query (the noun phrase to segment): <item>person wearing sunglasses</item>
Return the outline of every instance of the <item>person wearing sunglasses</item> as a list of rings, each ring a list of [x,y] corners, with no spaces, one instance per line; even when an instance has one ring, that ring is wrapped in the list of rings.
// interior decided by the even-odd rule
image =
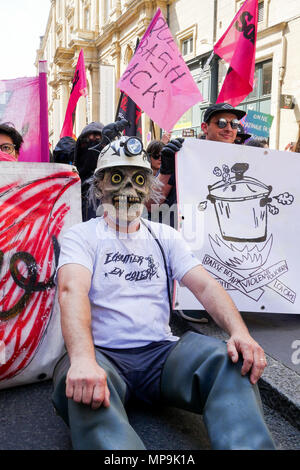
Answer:
[[[8,161],[17,161],[19,156],[19,152],[21,147],[23,143],[23,139],[20,133],[9,123],[0,124],[0,149],[1,155],[0,159]]]
[[[242,110],[233,107],[227,103],[220,103],[212,105],[206,109],[201,127],[204,134],[204,139],[218,142],[235,144],[238,132],[240,129],[240,125],[239,120],[245,116],[246,112]],[[192,322],[200,323],[208,321],[202,315],[201,311],[195,310],[179,310],[180,316],[186,320]]]
[[[164,148],[164,143],[161,141],[156,140],[152,140],[149,144],[146,150],[150,158],[152,171],[154,176],[158,176],[160,171],[161,161],[161,153],[163,146]]]
[[[239,120],[245,116],[246,112],[242,110],[233,107],[227,103],[219,103],[211,106],[205,111],[203,121],[201,128],[205,135],[207,140],[216,141],[226,143],[234,143],[236,139],[239,126]]]

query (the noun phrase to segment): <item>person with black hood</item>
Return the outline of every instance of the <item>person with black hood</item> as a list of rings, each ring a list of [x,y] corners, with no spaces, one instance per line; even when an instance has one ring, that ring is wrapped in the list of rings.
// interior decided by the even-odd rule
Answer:
[[[94,208],[89,205],[87,194],[89,187],[88,180],[94,173],[97,163],[99,152],[89,149],[92,147],[100,143],[102,138],[102,130],[104,126],[101,122],[91,122],[83,129],[76,142],[74,153],[74,163],[81,179],[82,201],[82,218],[84,222],[96,216]]]
[[[53,159],[55,163],[68,164],[73,164],[74,158],[74,153],[76,142],[74,138],[67,136],[60,138],[53,152]]]

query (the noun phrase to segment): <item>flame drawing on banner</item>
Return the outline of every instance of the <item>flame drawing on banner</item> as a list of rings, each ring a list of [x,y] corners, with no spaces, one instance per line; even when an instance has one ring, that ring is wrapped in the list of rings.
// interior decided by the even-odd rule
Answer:
[[[263,266],[267,262],[273,243],[273,238],[272,234],[262,248],[256,244],[250,248],[245,244],[241,249],[231,243],[229,244],[224,243],[216,234],[216,239],[213,239],[211,235],[209,235],[210,244],[216,256],[229,268],[241,270],[248,270],[253,273],[257,269]]]
[[[0,380],[11,378],[22,371],[32,360],[45,333],[51,317],[55,293],[53,280],[55,272],[59,249],[57,240],[64,224],[64,219],[70,207],[59,200],[66,190],[79,180],[73,173],[64,171],[23,184],[19,180],[0,189],[0,342],[5,344],[5,364],[0,364]]]
[[[225,164],[215,166],[212,172],[219,180],[212,185],[208,186],[209,194],[205,200],[198,203],[198,211],[206,211],[208,207],[207,201],[211,202],[214,208],[222,240],[218,235],[208,234],[210,245],[216,258],[207,253],[205,254],[202,262],[206,269],[217,278],[226,289],[239,291],[257,302],[263,294],[266,287],[271,289],[291,303],[295,303],[296,293],[278,278],[288,271],[287,261],[283,259],[272,265],[265,267],[272,249],[273,241],[273,234],[267,240],[267,231],[268,225],[267,212],[273,215],[279,214],[280,210],[274,203],[288,206],[294,203],[294,196],[287,191],[271,197],[272,187],[252,177],[243,175],[249,168],[249,163],[235,163],[231,169]],[[242,247],[236,244],[243,243]],[[231,171],[235,176],[230,176]],[[226,244],[224,240],[231,242]]]

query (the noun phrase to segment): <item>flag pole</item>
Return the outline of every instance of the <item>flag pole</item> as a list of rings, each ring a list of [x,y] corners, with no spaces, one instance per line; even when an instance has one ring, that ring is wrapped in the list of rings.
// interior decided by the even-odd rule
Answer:
[[[89,122],[89,102],[88,95],[84,98],[86,98],[86,124],[90,123]]]
[[[48,109],[47,86],[47,61],[43,60],[39,62],[39,85],[40,107],[40,131],[41,153],[41,162],[49,162],[49,140],[48,117]]]
[[[154,140],[156,140],[156,136],[155,127],[152,119],[150,119],[150,127],[151,131],[153,134]]]
[[[115,116],[115,121],[117,121],[120,107],[120,105],[122,101],[124,93],[122,90],[120,96],[119,101],[117,107],[116,113]],[[139,44],[139,38],[137,38],[136,43],[134,54],[135,54],[136,51]]]
[[[120,105],[122,101],[124,93],[125,92],[121,91],[118,104],[117,107],[116,113],[115,116],[115,122],[117,121],[120,107]]]
[[[210,55],[205,64],[201,70],[200,74],[198,78],[198,82],[199,81],[203,74],[209,67],[212,60],[214,56],[215,55],[214,50],[213,50]]]

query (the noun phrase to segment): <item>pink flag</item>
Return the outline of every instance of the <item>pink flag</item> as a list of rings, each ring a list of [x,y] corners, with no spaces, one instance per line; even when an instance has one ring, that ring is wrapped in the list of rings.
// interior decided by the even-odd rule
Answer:
[[[229,27],[214,47],[215,54],[224,59],[230,65],[221,90],[216,103],[226,102],[234,106],[239,105],[248,95],[253,89],[253,85],[255,66],[255,55],[257,32],[258,10],[258,0],[246,0],[235,16]]]
[[[199,90],[191,74],[178,49],[160,9],[159,8],[141,40],[135,53],[126,70],[119,81],[117,86],[129,96],[150,118],[166,131],[170,131],[182,115],[192,106],[203,99]]]
[[[87,96],[87,83],[86,76],[84,58],[83,52],[82,48],[79,54],[78,60],[73,79],[73,84],[67,108],[64,123],[61,131],[60,138],[67,136],[73,137],[73,114],[75,110],[78,101],[81,96]]]
[[[9,124],[14,126],[18,132],[22,135],[24,142],[20,150],[19,161],[30,162],[34,162],[49,161],[49,146],[46,155],[42,154],[41,147],[41,134],[40,129],[41,117],[44,116],[44,120],[47,120],[47,104],[41,108],[40,95],[40,77],[28,77],[9,80],[4,80],[0,81],[0,122]],[[48,144],[48,135],[46,138]]]

